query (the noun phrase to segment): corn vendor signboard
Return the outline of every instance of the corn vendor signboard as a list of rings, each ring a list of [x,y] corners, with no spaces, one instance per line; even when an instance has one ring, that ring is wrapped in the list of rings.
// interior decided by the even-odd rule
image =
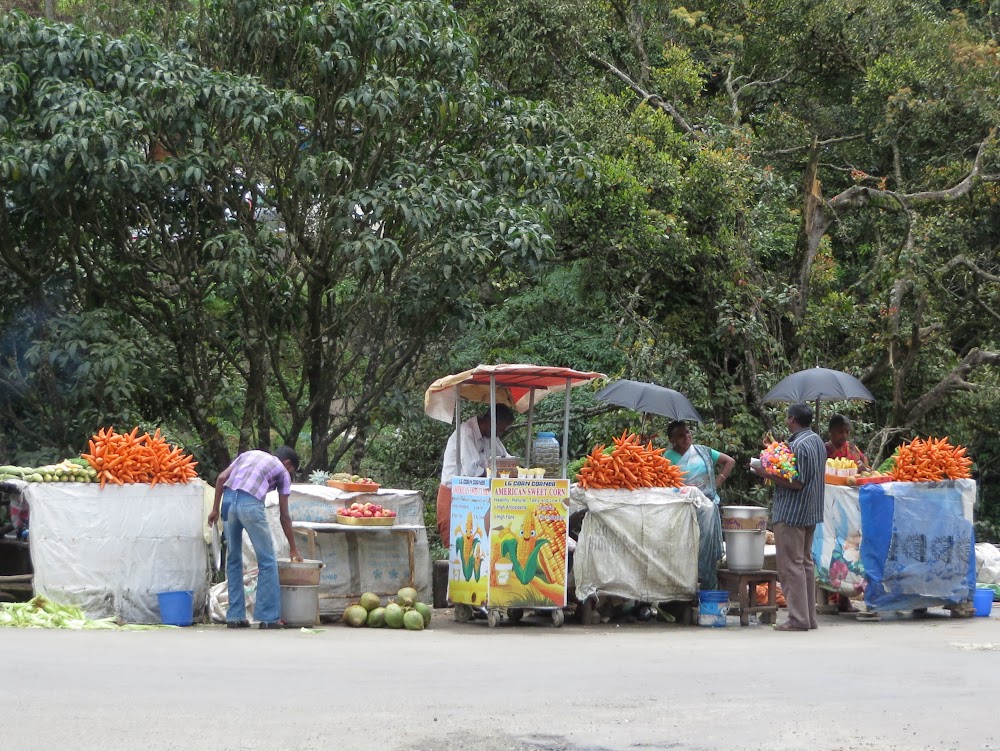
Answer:
[[[451,528],[453,541],[449,554],[449,601],[477,607],[518,608],[564,608],[567,601],[567,550],[569,481],[564,479],[497,479],[457,477],[452,480]]]
[[[569,481],[564,479],[494,479],[491,483],[489,590],[488,595],[489,605],[504,608],[538,608],[565,607],[567,599],[567,545]]]
[[[449,554],[449,576],[448,597],[451,602],[477,606],[485,606],[488,594],[489,548],[490,480],[486,478],[454,477],[452,483],[451,531],[452,545]]]

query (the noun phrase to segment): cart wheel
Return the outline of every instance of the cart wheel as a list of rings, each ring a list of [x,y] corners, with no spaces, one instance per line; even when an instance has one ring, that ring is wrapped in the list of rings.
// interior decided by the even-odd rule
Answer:
[[[471,607],[465,604],[456,604],[454,607],[454,616],[456,621],[462,623],[467,622],[472,619],[473,615]]]
[[[524,610],[521,608],[512,608],[507,610],[507,617],[512,623],[516,623],[521,621],[524,615]]]
[[[552,611],[552,626],[555,628],[560,628],[564,623],[565,617],[564,613],[562,609],[556,609]]]
[[[499,624],[501,619],[501,615],[499,609],[489,609],[487,617],[488,628],[496,628]]]

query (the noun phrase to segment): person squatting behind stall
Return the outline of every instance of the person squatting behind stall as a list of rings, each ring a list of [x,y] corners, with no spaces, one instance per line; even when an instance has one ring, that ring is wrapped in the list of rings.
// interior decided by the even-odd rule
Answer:
[[[851,428],[851,420],[844,415],[836,413],[830,420],[828,426],[829,439],[825,445],[827,458],[842,458],[851,460],[857,464],[860,471],[866,471],[870,469],[865,455],[850,438]]]
[[[299,467],[299,457],[291,447],[281,446],[272,454],[255,449],[239,455],[217,478],[213,508],[208,517],[210,527],[220,518],[220,501],[228,549],[226,566],[229,601],[226,619],[228,628],[250,627],[247,619],[243,575],[242,537],[245,529],[257,558],[258,576],[254,615],[261,628],[280,628],[284,625],[280,618],[280,589],[277,561],[264,503],[267,494],[274,489],[278,491],[280,524],[288,541],[291,559],[301,561],[294,538],[288,502],[292,477]]]
[[[780,631],[805,631],[818,628],[815,613],[815,577],[812,556],[812,545],[816,525],[823,520],[826,448],[821,438],[810,428],[813,418],[811,407],[803,403],[791,404],[786,413],[786,425],[791,435],[787,443],[795,458],[798,475],[793,481],[770,473],[756,465],[751,470],[759,476],[776,483],[772,514],[775,540],[778,576],[787,604],[789,615],[787,622],[775,627]]]
[[[684,484],[696,487],[714,503],[712,507],[697,507],[699,534],[698,576],[700,589],[713,590],[717,588],[717,567],[723,553],[721,518],[719,510],[720,496],[718,491],[728,478],[735,466],[735,460],[728,455],[700,444],[693,444],[689,427],[684,421],[673,421],[668,425],[667,436],[673,448],[665,453],[666,457],[684,472]]]
[[[829,440],[825,444],[827,458],[840,459],[848,459],[855,462],[858,466],[859,471],[868,471],[870,467],[864,454],[850,438],[851,430],[851,420],[843,414],[835,414],[830,419],[828,425]],[[839,612],[848,613],[857,612],[849,597],[841,592],[829,592],[827,596],[827,603],[836,605]]]
[[[453,477],[484,477],[491,458],[489,437],[491,426],[490,410],[488,410],[463,422],[458,430],[451,434],[445,450],[436,507],[437,511],[437,526],[443,545],[450,550],[451,544],[450,522],[452,497],[451,485]],[[496,456],[501,459],[510,455],[499,439],[514,423],[514,412],[505,404],[496,404]],[[458,466],[458,438],[461,434],[461,467]]]

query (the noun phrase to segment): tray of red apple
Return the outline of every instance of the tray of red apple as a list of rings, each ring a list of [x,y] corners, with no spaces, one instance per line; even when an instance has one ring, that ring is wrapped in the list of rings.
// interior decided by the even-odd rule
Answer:
[[[386,509],[380,505],[371,503],[362,503],[354,502],[350,506],[337,509],[336,513],[337,523],[356,526],[391,526],[395,524],[397,514],[396,510]]]

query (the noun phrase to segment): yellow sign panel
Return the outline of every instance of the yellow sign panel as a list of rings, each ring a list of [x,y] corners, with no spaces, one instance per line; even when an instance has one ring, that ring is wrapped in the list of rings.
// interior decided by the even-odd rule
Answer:
[[[494,479],[491,483],[490,548],[489,555],[489,606],[526,608],[565,607],[567,599],[567,550],[569,481],[562,479]]]

